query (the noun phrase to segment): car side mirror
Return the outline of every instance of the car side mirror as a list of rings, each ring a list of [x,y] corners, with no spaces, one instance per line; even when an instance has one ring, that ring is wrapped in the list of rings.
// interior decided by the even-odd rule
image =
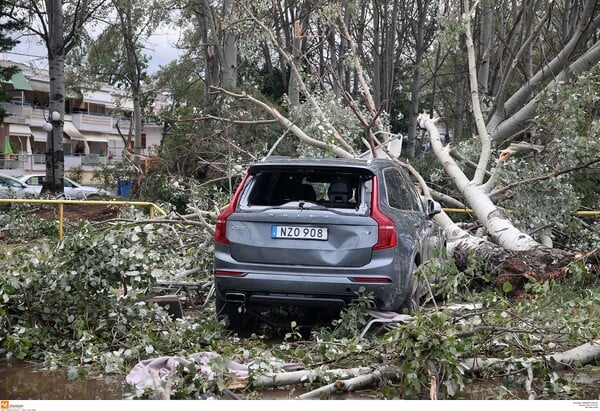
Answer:
[[[440,203],[436,201],[429,199],[427,201],[427,213],[429,217],[432,217],[437,214],[441,213],[442,209],[442,207]]]

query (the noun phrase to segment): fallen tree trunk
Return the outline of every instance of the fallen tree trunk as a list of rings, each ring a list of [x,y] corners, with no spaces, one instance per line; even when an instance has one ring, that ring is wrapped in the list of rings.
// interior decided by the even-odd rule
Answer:
[[[478,372],[485,369],[503,369],[507,363],[512,363],[531,364],[531,363],[551,360],[555,361],[553,369],[558,370],[568,368],[575,364],[580,365],[584,365],[600,359],[600,339],[596,339],[591,342],[580,345],[564,352],[560,352],[545,356],[541,356],[529,358],[509,358],[505,359],[493,358],[473,358],[465,360],[462,363],[466,370],[470,372]]]
[[[571,265],[575,262],[582,262],[592,275],[600,276],[600,249],[587,253],[574,254],[559,249],[547,248],[517,252],[509,252],[500,248],[486,247],[475,249],[460,246],[453,249],[453,255],[457,268],[461,271],[467,269],[472,262],[472,256],[476,256],[483,262],[486,271],[495,277],[495,286],[502,287],[506,282],[511,284],[507,296],[515,296],[521,293],[525,284],[530,281],[537,281],[558,280],[568,277],[571,273]]]
[[[477,373],[486,369],[505,370],[509,364],[524,364],[524,370],[530,374],[527,381],[531,383],[533,378],[531,365],[537,362],[543,362],[554,361],[552,368],[556,370],[566,369],[574,365],[584,365],[600,359],[600,338],[562,352],[530,358],[472,358],[463,360],[461,364],[466,372]],[[376,385],[384,379],[399,379],[402,374],[399,368],[387,365],[378,368],[362,367],[358,368],[329,370],[325,372],[328,377],[334,376],[338,377],[334,382],[302,394],[296,398],[301,399],[318,399],[330,394],[362,390]],[[253,380],[251,384],[253,388],[267,388],[306,383],[324,375],[322,370],[304,370],[263,375]],[[236,379],[228,384],[228,389],[243,389],[248,387],[248,379]],[[432,379],[431,391],[435,389],[436,380]],[[432,398],[437,397],[433,393],[429,393]]]
[[[375,370],[370,373],[345,380],[337,380],[333,383],[327,385],[300,395],[297,399],[318,399],[325,395],[337,393],[361,390],[372,386],[378,383],[383,378],[387,378],[394,377],[400,374],[399,370],[391,367],[386,366]]]
[[[247,377],[237,377],[228,383],[228,389],[245,389],[251,385],[254,388],[269,388],[278,386],[282,386],[300,384],[313,381],[318,378],[342,379],[354,377],[372,372],[372,367],[359,367],[348,369],[316,370],[305,370],[275,373],[259,375],[251,379]]]

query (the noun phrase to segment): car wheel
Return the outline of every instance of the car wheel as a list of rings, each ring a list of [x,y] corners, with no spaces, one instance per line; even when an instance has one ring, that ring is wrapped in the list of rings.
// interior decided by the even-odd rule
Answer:
[[[248,317],[245,308],[242,304],[227,302],[216,296],[216,309],[217,319],[221,320],[225,319],[227,323],[228,328],[238,333],[247,330],[248,326]]]

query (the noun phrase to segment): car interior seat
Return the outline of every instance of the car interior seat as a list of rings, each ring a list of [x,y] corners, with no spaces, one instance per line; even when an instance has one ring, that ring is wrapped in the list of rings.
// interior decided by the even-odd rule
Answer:
[[[348,202],[352,195],[352,191],[350,185],[345,181],[335,181],[330,184],[328,191],[328,197],[330,202],[335,203],[344,203]]]
[[[316,194],[314,189],[312,185],[308,184],[301,184],[300,186],[299,199],[306,201],[310,201],[312,202],[316,201]]]

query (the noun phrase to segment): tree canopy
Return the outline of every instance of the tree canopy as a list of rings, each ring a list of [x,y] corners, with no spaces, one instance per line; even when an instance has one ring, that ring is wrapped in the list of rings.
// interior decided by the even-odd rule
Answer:
[[[4,16],[31,16],[26,31],[40,35],[47,44],[51,79],[51,109],[64,114],[64,88],[75,76],[63,80],[65,55],[73,74],[85,74],[90,84],[102,81],[123,84],[137,101],[136,120],[141,122],[153,94],[168,95],[168,103],[151,119],[161,121],[165,131],[158,152],[159,161],[144,178],[137,196],[166,204],[170,216],[152,222],[127,212],[104,227],[81,224],[76,235],[55,247],[0,247],[0,260],[7,271],[0,274],[0,353],[8,357],[42,359],[84,369],[93,363],[112,373],[154,354],[182,354],[209,348],[249,364],[251,381],[242,382],[242,388],[279,378],[282,363],[296,361],[306,368],[347,367],[367,361],[377,362],[367,377],[381,384],[382,398],[456,398],[467,380],[481,376],[484,369],[524,388],[526,397],[569,398],[574,392],[555,369],[598,359],[598,286],[600,233],[594,217],[576,212],[600,210],[599,192],[600,6],[596,0],[451,2],[360,0],[344,1],[284,0],[261,3],[235,0],[200,1],[178,0],[139,4],[128,0],[5,1]],[[161,281],[202,276],[205,303],[210,299],[213,224],[221,206],[228,201],[247,165],[268,155],[357,157],[382,151],[410,170],[424,197],[469,211],[459,216],[444,212],[435,219],[445,230],[452,259],[431,262],[415,273],[428,287],[430,304],[406,323],[363,340],[360,334],[368,319],[369,296],[363,294],[332,323],[312,333],[313,344],[294,343],[303,337],[293,317],[280,344],[266,348],[258,336],[241,342],[216,322],[212,306],[203,304],[199,318],[171,322],[164,310],[114,292],[121,287],[143,293]],[[196,374],[172,372],[168,394],[160,381],[154,389],[171,398],[205,398],[213,393],[225,394],[234,385],[221,359],[212,362],[219,372],[216,379],[195,379]],[[143,41],[160,23],[181,29],[182,57],[147,77]],[[46,222],[33,224],[26,212],[18,215],[0,214],[0,220],[14,238],[36,240],[51,229]],[[390,137],[400,137],[403,144],[399,155],[387,149]],[[321,387],[308,395],[320,396],[332,387]],[[442,281],[431,283],[431,273],[443,273]],[[326,372],[307,377],[329,382]],[[465,302],[456,310],[447,306]]]

